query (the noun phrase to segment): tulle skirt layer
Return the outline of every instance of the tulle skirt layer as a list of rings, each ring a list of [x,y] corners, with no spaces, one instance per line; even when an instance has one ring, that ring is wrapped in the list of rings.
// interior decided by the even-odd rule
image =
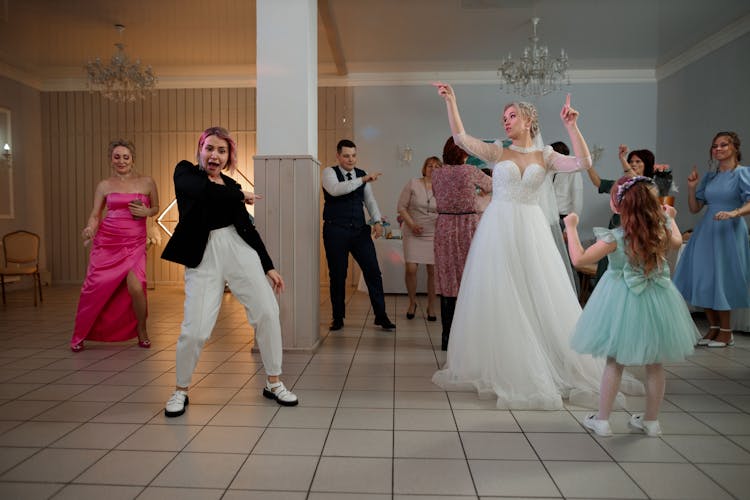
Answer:
[[[565,398],[573,405],[595,408],[598,403],[599,382],[605,362],[575,352],[570,346],[570,336],[582,311],[547,221],[538,206],[493,200],[481,220],[470,249],[459,292],[445,366],[433,376],[433,382],[448,390],[476,390],[480,398],[496,398],[498,408],[517,409],[561,409]],[[623,379],[623,392],[643,395],[643,384],[628,376]],[[619,394],[618,404],[624,406],[624,398]]]

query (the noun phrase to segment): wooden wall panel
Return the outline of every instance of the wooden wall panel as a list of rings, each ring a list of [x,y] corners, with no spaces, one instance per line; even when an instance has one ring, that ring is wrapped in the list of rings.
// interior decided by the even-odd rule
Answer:
[[[255,112],[256,89],[252,88],[226,89],[162,89],[143,101],[132,103],[115,103],[88,92],[42,92],[43,156],[46,200],[47,248],[53,281],[57,283],[81,283],[85,275],[88,259],[88,249],[83,248],[80,235],[92,208],[96,184],[112,174],[106,150],[111,140],[121,138],[132,141],[136,149],[136,170],[153,177],[159,191],[161,211],[165,209],[174,198],[172,175],[175,164],[182,159],[194,160],[198,136],[205,128],[215,125],[227,126],[238,142],[239,171],[250,180],[254,180],[253,159],[256,147]],[[335,163],[335,144],[342,137],[352,137],[353,119],[342,124],[341,117],[345,110],[351,114],[352,88],[320,88],[319,93],[319,156],[323,167]],[[169,237],[162,232],[162,246],[149,252],[149,280],[158,283],[181,283],[183,278],[182,268],[157,258]],[[167,218],[177,221],[176,206]],[[250,188],[245,179],[236,174],[237,181]],[[327,269],[320,267],[326,272],[320,275],[327,281]]]

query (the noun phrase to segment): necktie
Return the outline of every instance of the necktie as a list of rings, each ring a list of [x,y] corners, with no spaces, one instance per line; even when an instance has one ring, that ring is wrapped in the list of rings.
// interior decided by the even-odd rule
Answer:
[[[352,180],[352,176],[351,172],[348,172],[346,175],[347,180]]]

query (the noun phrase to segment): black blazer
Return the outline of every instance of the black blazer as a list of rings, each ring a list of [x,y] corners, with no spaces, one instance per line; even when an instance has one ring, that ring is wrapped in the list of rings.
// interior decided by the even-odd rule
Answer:
[[[206,210],[209,200],[207,194],[210,181],[206,173],[187,160],[182,160],[175,168],[173,177],[179,213],[179,221],[161,256],[163,259],[194,268],[198,266],[202,260],[210,232]],[[235,188],[226,190],[227,195],[237,200],[233,205],[234,227],[245,242],[258,253],[264,272],[274,269],[273,263],[258,232],[252,223],[244,206],[244,197],[239,184],[229,177],[220,174],[227,188]]]

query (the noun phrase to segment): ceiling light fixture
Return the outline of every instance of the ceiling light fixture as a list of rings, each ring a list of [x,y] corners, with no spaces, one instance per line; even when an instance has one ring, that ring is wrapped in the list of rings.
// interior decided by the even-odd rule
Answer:
[[[94,61],[89,61],[85,67],[87,74],[87,82],[90,92],[100,92],[105,98],[119,102],[133,102],[139,99],[144,99],[148,93],[153,93],[157,79],[150,65],[143,69],[139,58],[132,64],[124,51],[125,46],[122,42],[122,36],[125,26],[117,23],[115,27],[120,36],[120,42],[114,44],[117,49],[108,64],[97,57]]]
[[[561,55],[555,59],[549,56],[547,47],[538,44],[537,28],[540,18],[534,16],[531,20],[533,27],[533,34],[529,39],[532,45],[526,47],[522,57],[517,61],[513,59],[510,53],[498,69],[498,75],[503,82],[501,86],[509,93],[515,93],[524,96],[540,96],[545,95],[555,90],[560,90],[562,86],[571,84],[567,75],[568,59],[565,49],[561,49]]]

